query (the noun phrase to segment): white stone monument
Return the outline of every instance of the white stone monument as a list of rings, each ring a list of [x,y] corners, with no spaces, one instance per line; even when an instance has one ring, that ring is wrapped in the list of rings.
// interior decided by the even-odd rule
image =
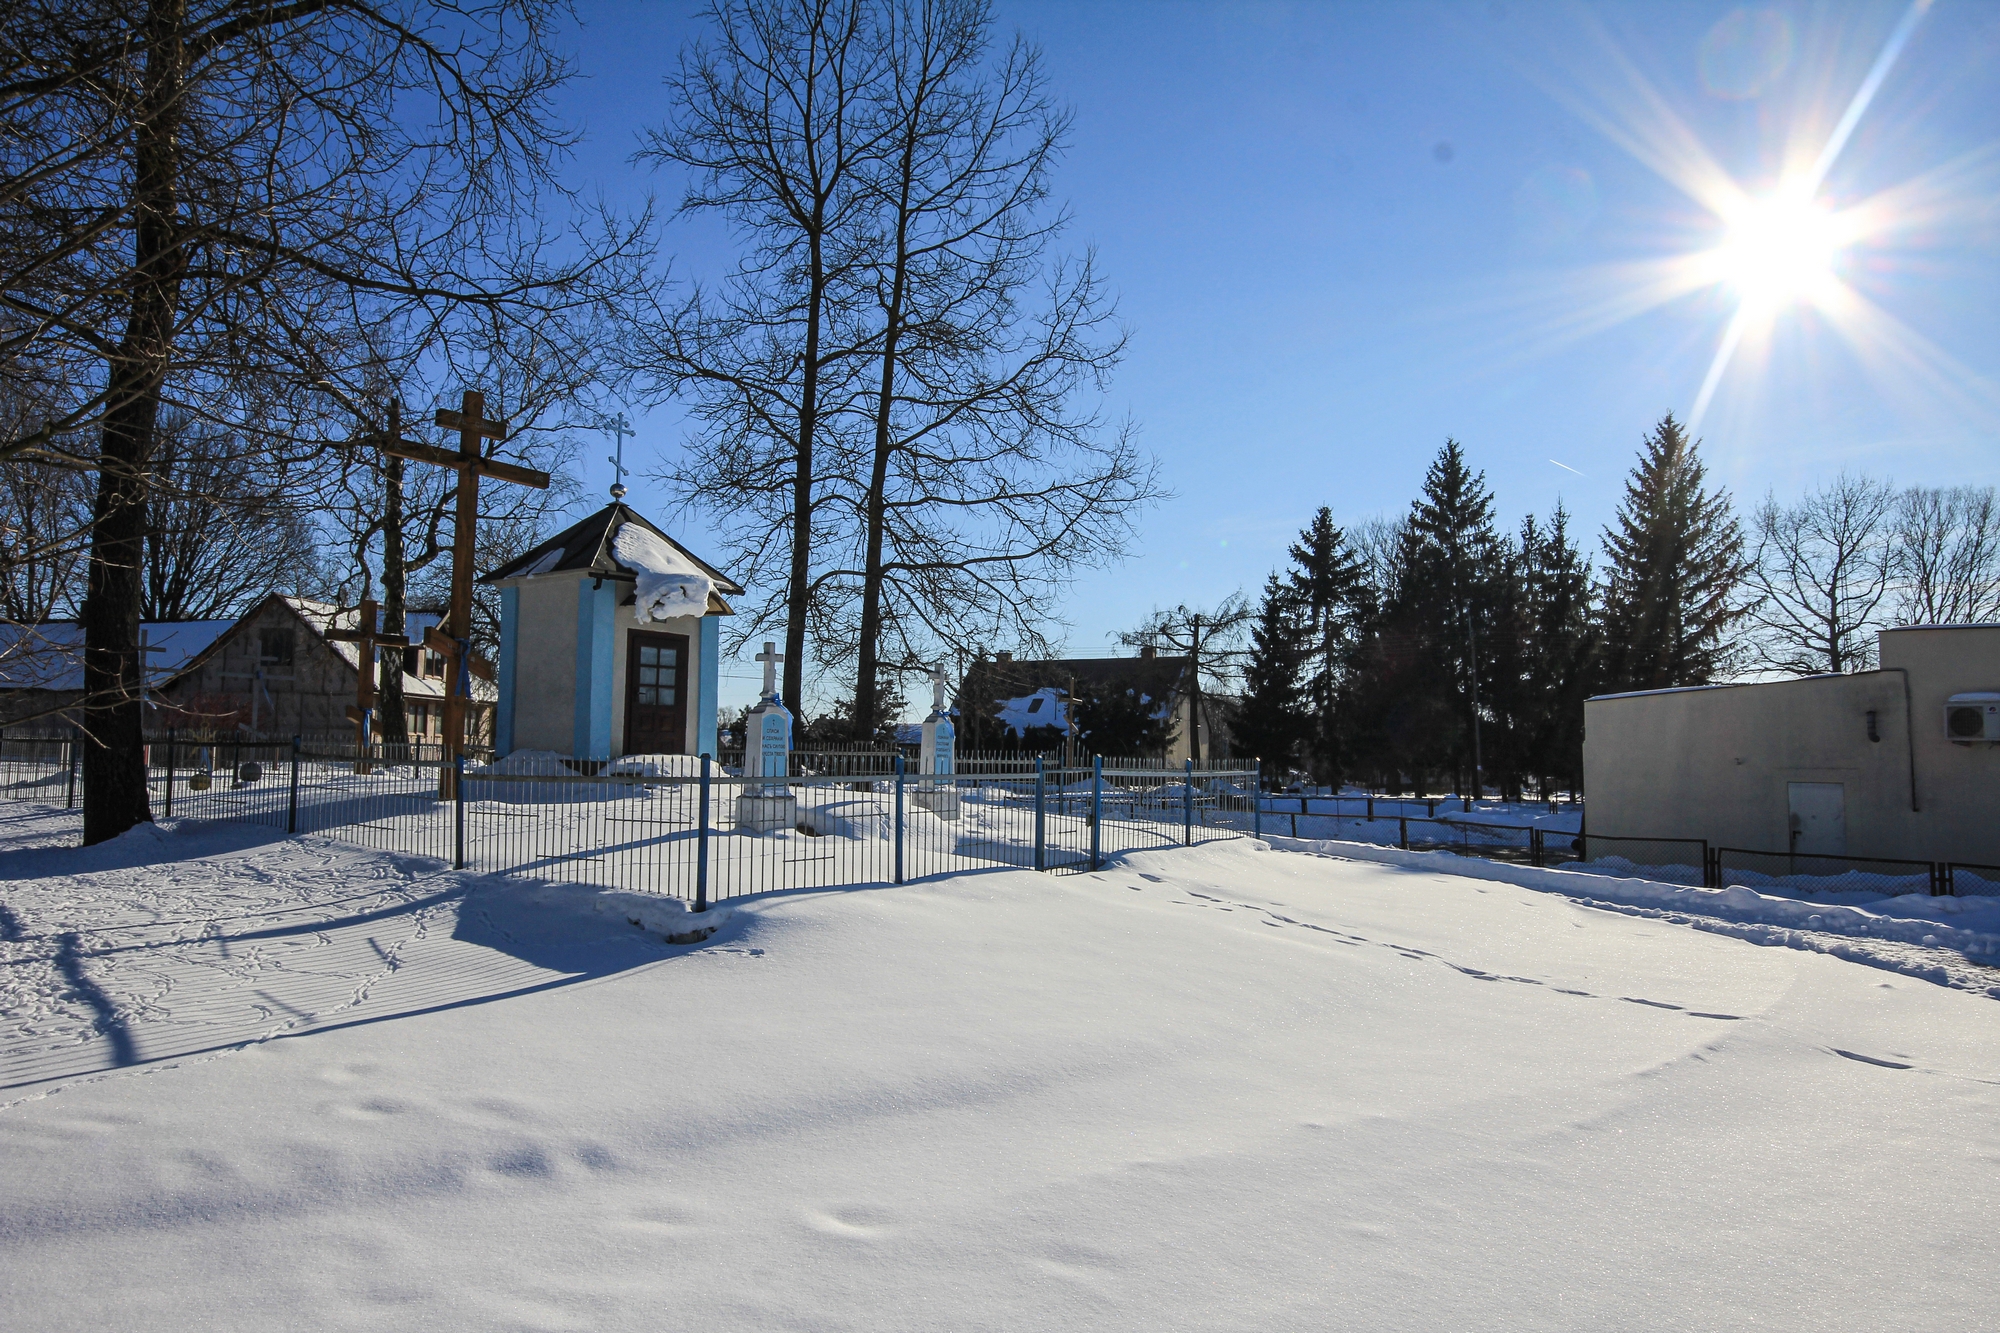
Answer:
[[[764,665],[764,687],[760,704],[747,715],[744,766],[745,787],[738,800],[737,827],[745,831],[759,833],[795,827],[798,821],[797,803],[788,786],[792,717],[779,698],[775,677],[775,667],[785,659],[770,641],[755,659]]]
[[[943,665],[933,671],[934,702],[933,711],[922,725],[919,781],[913,794],[916,804],[932,811],[942,818],[954,820],[960,818],[960,798],[955,779],[955,728],[950,718],[945,695],[948,677]]]

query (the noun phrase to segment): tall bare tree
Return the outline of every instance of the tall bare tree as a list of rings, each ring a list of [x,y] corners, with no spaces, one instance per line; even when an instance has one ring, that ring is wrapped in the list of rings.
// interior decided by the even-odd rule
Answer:
[[[551,165],[570,139],[549,117],[550,97],[570,72],[551,44],[564,5],[548,0],[19,0],[0,19],[0,310],[0,359],[55,398],[40,426],[0,443],[0,455],[58,458],[97,472],[84,626],[86,706],[84,838],[93,843],[150,817],[144,779],[137,636],[156,432],[163,404],[248,434],[268,451],[289,438],[306,452],[317,446],[318,411],[303,387],[340,369],[353,330],[390,310],[439,324],[465,316],[524,320],[598,295],[596,284],[632,246],[629,232],[591,234],[554,266],[536,216],[555,186]],[[243,378],[284,376],[294,393],[241,395]],[[93,450],[64,443],[86,428],[96,436]]]
[[[867,447],[839,486],[859,565],[833,571],[844,592],[858,593],[858,616],[837,618],[852,635],[855,727],[869,734],[884,721],[878,702],[883,668],[908,672],[931,655],[1006,636],[1030,645],[1039,639],[1064,579],[1079,566],[1102,565],[1123,555],[1132,512],[1159,494],[1153,467],[1132,447],[1128,432],[1106,430],[1086,392],[1102,389],[1126,342],[1090,257],[1051,261],[1046,250],[1069,221],[1065,211],[1044,206],[1071,118],[1049,96],[1038,50],[1018,37],[996,58],[990,56],[992,19],[986,0],[885,0],[873,7],[869,38],[879,49],[880,76],[868,95],[881,149],[865,171],[874,225],[865,267],[874,320]]]
[[[683,214],[720,213],[747,239],[746,252],[726,280],[673,299],[663,292],[634,332],[633,367],[639,378],[688,398],[703,428],[689,444],[689,457],[662,477],[686,503],[706,506],[728,520],[727,557],[748,583],[774,587],[774,596],[749,608],[736,633],[746,637],[778,618],[784,625],[783,699],[797,713],[801,708],[808,628],[819,587],[813,564],[816,519],[827,499],[819,473],[826,432],[858,391],[860,332],[854,323],[855,272],[865,253],[868,200],[864,176],[880,151],[881,127],[868,119],[867,93],[880,73],[863,0],[719,0],[703,12],[713,38],[688,47],[668,83],[674,118],[646,138],[639,160],[684,169],[693,177],[681,203]]]
[[[1907,489],[1897,499],[1893,520],[1892,575],[1895,599],[1894,621],[1900,624],[1988,623],[2000,620],[2000,501],[1991,485]]]
[[[1895,493],[1887,483],[1845,473],[1786,507],[1768,495],[1754,517],[1755,547],[1751,562],[1749,620],[1757,659],[1772,669],[1801,675],[1866,670],[1874,660],[1873,632],[1879,627],[1879,613],[1889,592]]]

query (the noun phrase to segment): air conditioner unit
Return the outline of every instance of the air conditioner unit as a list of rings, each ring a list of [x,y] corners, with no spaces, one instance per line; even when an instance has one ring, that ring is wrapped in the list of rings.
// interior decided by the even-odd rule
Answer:
[[[1983,742],[2000,744],[2000,692],[1970,692],[1951,696],[1945,706],[1945,736],[1951,743],[1968,745]]]

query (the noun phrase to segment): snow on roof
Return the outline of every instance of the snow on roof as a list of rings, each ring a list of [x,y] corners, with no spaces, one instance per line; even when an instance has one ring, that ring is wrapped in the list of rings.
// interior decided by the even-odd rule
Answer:
[[[703,616],[716,586],[713,579],[687,557],[642,524],[627,521],[618,527],[612,539],[613,553],[618,562],[633,571],[636,580],[635,613],[641,623],[687,616]]]
[[[35,624],[0,624],[0,689],[82,690],[82,627],[75,621],[54,621]],[[238,622],[230,619],[141,623],[142,643],[155,650],[144,654],[148,686],[160,684],[178,672]]]
[[[996,718],[1014,733],[1025,735],[1027,730],[1037,727],[1067,728],[1066,706],[1062,691],[1054,687],[1043,687],[1029,695],[997,700]]]

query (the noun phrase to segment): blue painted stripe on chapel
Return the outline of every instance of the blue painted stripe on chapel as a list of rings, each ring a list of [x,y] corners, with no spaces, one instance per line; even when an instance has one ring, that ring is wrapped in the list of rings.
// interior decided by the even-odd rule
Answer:
[[[698,659],[696,753],[714,754],[716,750],[718,717],[719,647],[719,617],[709,613],[699,619],[699,648]]]
[[[501,639],[498,669],[498,701],[496,723],[496,758],[511,753],[514,747],[514,716],[517,685],[517,660],[519,625],[519,589],[513,585],[501,589]]]
[[[575,757],[587,757],[589,752],[591,704],[590,689],[592,678],[592,645],[593,593],[586,578],[576,583],[578,613],[575,666],[573,685],[573,730],[571,754]]]
[[[613,746],[614,681],[617,601],[621,585],[606,581],[592,593],[592,665],[590,731],[591,746],[585,753],[591,757],[612,757],[615,753]]]

